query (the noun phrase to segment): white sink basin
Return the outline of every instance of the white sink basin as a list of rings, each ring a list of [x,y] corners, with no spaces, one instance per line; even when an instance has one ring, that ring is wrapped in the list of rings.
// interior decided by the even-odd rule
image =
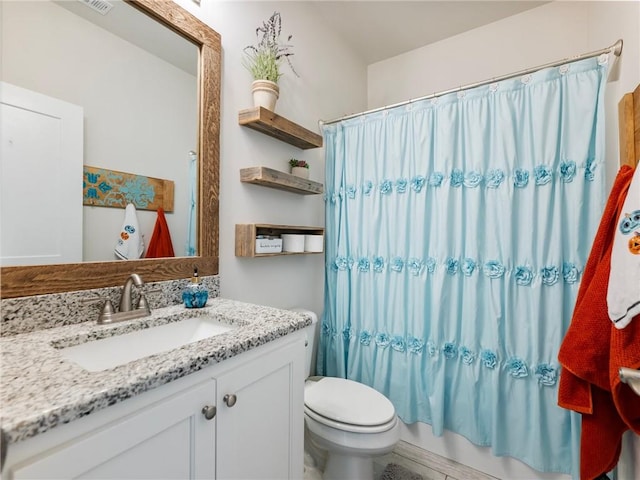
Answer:
[[[217,335],[233,330],[238,327],[222,323],[209,317],[196,317],[131,332],[60,349],[59,351],[64,358],[73,362],[91,372],[101,371],[131,362],[151,355],[170,350]]]

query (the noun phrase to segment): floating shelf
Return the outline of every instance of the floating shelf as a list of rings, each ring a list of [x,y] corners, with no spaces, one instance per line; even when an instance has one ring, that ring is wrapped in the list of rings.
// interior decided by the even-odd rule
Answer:
[[[259,235],[274,236],[278,236],[282,234],[303,234],[324,235],[324,227],[291,226],[267,224],[236,224],[235,229],[235,256],[240,257],[260,257],[289,255],[316,254],[324,252],[291,252],[269,253],[264,254],[255,252],[256,237]]]
[[[323,194],[323,184],[263,166],[251,167],[240,169],[240,178],[241,182],[255,184],[267,187],[305,195]]]
[[[250,109],[240,110],[238,120],[240,125],[253,129],[302,149],[308,149],[322,147],[323,141],[321,136],[273,112],[262,107],[255,107]]]

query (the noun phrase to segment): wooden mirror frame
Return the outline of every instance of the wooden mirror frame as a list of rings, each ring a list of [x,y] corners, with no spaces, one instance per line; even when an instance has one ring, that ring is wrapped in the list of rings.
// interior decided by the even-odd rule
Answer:
[[[635,168],[640,162],[640,83],[633,91],[624,95],[618,104],[619,126],[620,165],[628,165]]]
[[[166,26],[195,44],[199,50],[198,98],[199,111],[198,128],[199,170],[197,249],[199,256],[102,262],[92,262],[46,265],[1,267],[0,272],[0,298],[11,298],[122,285],[130,273],[138,273],[147,282],[188,278],[196,266],[201,276],[218,274],[219,194],[219,149],[221,54],[221,42],[220,35],[174,2],[153,0],[125,0],[131,5]]]

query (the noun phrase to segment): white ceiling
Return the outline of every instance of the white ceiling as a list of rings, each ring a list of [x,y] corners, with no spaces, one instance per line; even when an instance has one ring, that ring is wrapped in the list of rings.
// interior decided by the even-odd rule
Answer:
[[[447,0],[415,0],[411,1],[397,0],[378,1],[374,0],[345,1],[305,0],[305,4],[315,11],[368,65],[522,12],[549,2],[522,0],[473,0],[469,1]],[[115,7],[103,17],[79,1],[53,0],[59,5],[115,33],[169,61],[180,68],[195,74],[197,62],[197,49],[177,35],[143,15],[129,15],[134,9],[120,0],[108,0]]]
[[[502,19],[542,5],[548,1],[503,0],[493,1],[459,1],[455,0],[441,1],[399,1],[314,1],[308,2],[316,11],[364,60],[368,65]]]

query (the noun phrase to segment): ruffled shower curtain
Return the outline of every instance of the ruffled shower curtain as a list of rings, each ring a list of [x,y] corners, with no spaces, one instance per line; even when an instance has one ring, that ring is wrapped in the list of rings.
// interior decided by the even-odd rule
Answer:
[[[318,366],[320,374],[350,378],[372,386],[390,398],[404,423],[428,422],[437,436],[447,429],[460,434],[479,445],[490,446],[495,456],[510,455],[541,471],[578,474],[579,417],[557,406],[558,349],[571,317],[580,279],[604,204],[604,92],[608,59],[604,56],[543,70],[518,78],[370,114],[324,126],[326,153],[326,281]]]

